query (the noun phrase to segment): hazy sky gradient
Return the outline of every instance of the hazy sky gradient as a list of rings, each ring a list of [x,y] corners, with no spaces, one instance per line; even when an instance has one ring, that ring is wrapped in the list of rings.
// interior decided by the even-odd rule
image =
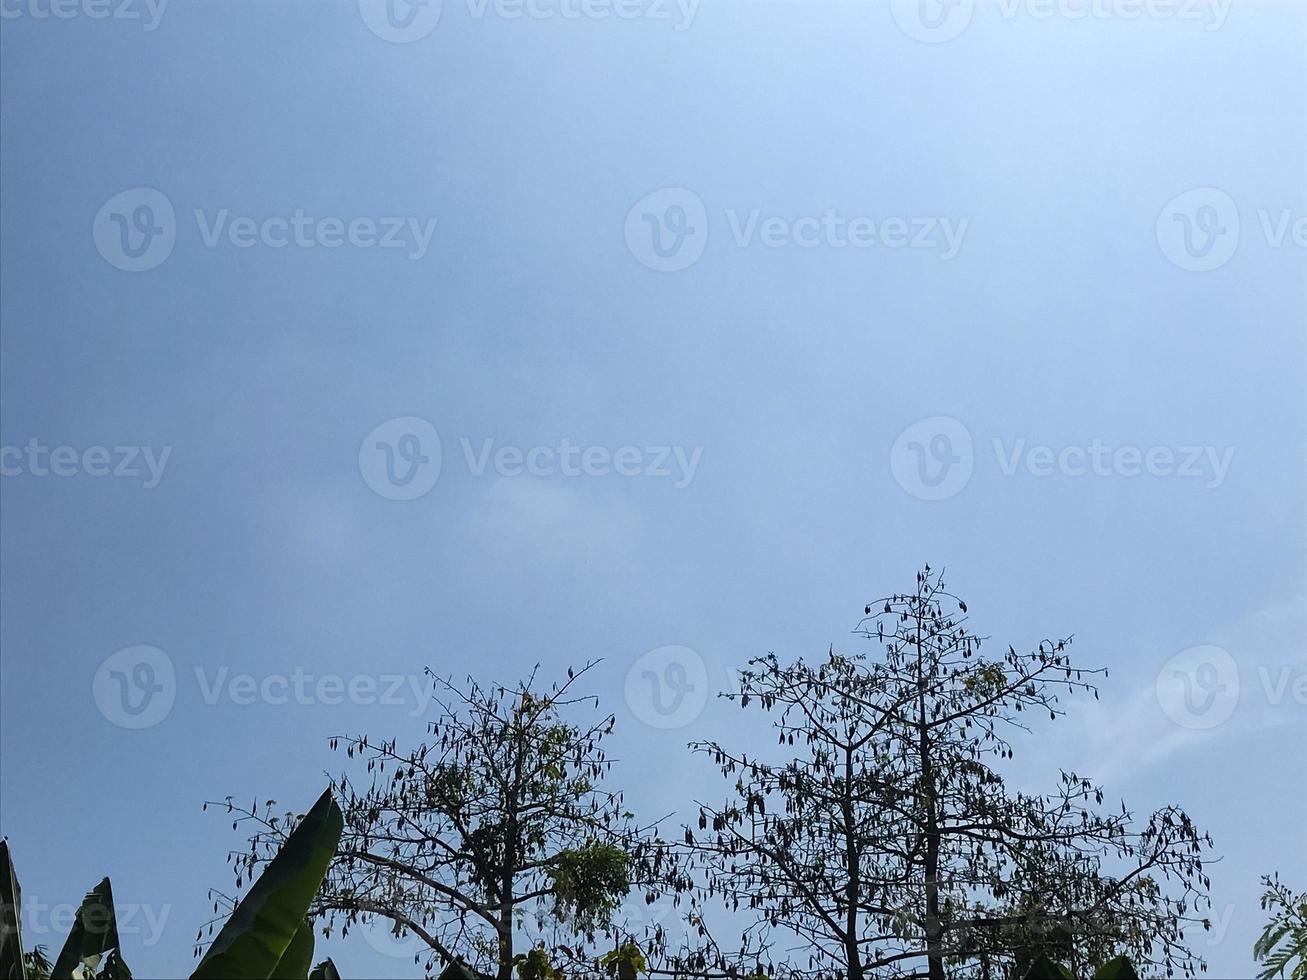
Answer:
[[[674,644],[697,650],[716,690],[748,656],[860,648],[848,634],[868,599],[909,586],[921,562],[945,566],[977,629],[1005,647],[1074,632],[1076,657],[1112,668],[1102,699],[1020,744],[1013,779],[1051,788],[1058,766],[1075,765],[1140,810],[1178,801],[1217,839],[1214,933],[1194,940],[1218,977],[1250,975],[1260,875],[1275,870],[1307,889],[1304,508],[1307,497],[1307,249],[1292,229],[1307,216],[1307,4],[1178,7],[1200,18],[1129,16],[1105,0],[1081,20],[1024,3],[981,4],[957,38],[932,44],[908,36],[914,4],[702,2],[690,20],[507,17],[449,0],[429,37],[391,44],[369,29],[357,3],[171,1],[152,31],[140,20],[34,17],[30,0],[6,0],[1,34],[3,298],[0,445],[171,447],[160,478],[37,475],[12,452],[0,488],[3,681],[0,832],[11,838],[26,901],[69,908],[105,873],[120,905],[141,908],[123,950],[137,977],[180,974],[239,835],[200,802],[230,794],[306,808],[341,762],[325,742],[348,731],[420,740],[427,715],[406,704],[205,703],[205,687],[237,675],[420,675],[423,667],[510,681],[538,661],[552,668],[604,657],[591,687],[618,716],[619,777],[648,816],[720,793],[711,766],[687,761],[682,745],[738,724],[718,702],[679,729],[649,727],[650,704],[625,696],[626,673],[646,651]],[[228,216],[436,219],[428,249],[204,244],[222,209]],[[920,247],[737,244],[733,230],[766,217],[966,220],[956,256]],[[474,474],[459,440],[477,452],[494,447],[636,447],[646,469],[664,446],[702,452],[688,486],[669,476]],[[1198,476],[1077,472],[1003,472],[1015,447],[1087,447],[1209,448],[1229,469]],[[96,213],[120,191],[157,189],[176,212],[175,249],[149,272],[123,272],[97,250]],[[96,705],[96,671],[116,650],[157,646],[176,672],[175,705],[155,726],[130,731]],[[410,415],[430,421],[444,449],[438,483],[415,501],[387,500],[359,447],[377,425]],[[682,271],[656,271],[650,241],[627,244],[627,213],[649,193],[683,187],[703,202],[707,247]],[[957,419],[975,446],[971,474],[947,500],[919,499],[898,439],[914,422]],[[1169,658],[1200,644],[1228,650],[1241,686],[1229,720],[1185,713]],[[1187,217],[1199,231],[1228,198],[1239,218],[1238,248],[1210,272],[1179,267],[1171,201],[1193,188],[1215,188]],[[318,944],[348,975],[420,976],[417,967],[353,936]],[[47,919],[27,924],[27,943],[63,944]]]

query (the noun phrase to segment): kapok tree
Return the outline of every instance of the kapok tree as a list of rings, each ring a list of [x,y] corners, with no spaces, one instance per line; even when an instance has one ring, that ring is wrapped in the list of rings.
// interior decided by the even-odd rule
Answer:
[[[748,751],[714,742],[695,743],[734,784],[731,798],[721,806],[701,802],[698,826],[686,828],[687,844],[703,873],[698,888],[752,914],[738,949],[711,943],[683,952],[671,968],[699,963],[708,975],[741,975],[749,969],[792,978],[1011,977],[1040,952],[1051,951],[1077,971],[1122,952],[1140,964],[1190,976],[1205,965],[1186,944],[1186,928],[1208,926],[1203,856],[1212,843],[1178,806],[1166,806],[1137,823],[1128,809],[1104,812],[1102,790],[1074,773],[1062,771],[1052,792],[1035,795],[1011,789],[996,766],[1013,757],[1012,737],[1064,714],[1064,697],[1078,693],[1099,696],[1092,679],[1106,671],[1077,669],[1066,651],[1071,640],[1042,641],[1023,654],[1011,646],[995,657],[968,626],[968,609],[927,566],[911,591],[869,603],[855,633],[880,645],[879,656],[830,654],[819,662],[782,663],[774,654],[750,662],[730,700],[769,714],[777,745]]]
[[[603,788],[611,766],[602,744],[615,725],[612,715],[596,716],[597,699],[571,693],[591,664],[542,690],[534,674],[514,687],[488,687],[472,679],[460,686],[442,680],[435,696],[441,714],[429,727],[430,741],[405,750],[394,740],[375,742],[365,735],[333,738],[332,744],[366,770],[362,783],[345,773],[332,782],[346,821],[338,852],[311,912],[328,929],[384,921],[396,935],[415,935],[425,947],[427,971],[455,962],[505,980],[518,968],[528,972],[548,969],[551,957],[593,963],[608,947],[589,949],[599,933],[611,937],[613,913],[631,888],[651,880],[655,846],[650,828],[638,826],[617,792]],[[287,828],[256,815],[260,828],[237,864],[237,874],[247,874],[277,847]]]

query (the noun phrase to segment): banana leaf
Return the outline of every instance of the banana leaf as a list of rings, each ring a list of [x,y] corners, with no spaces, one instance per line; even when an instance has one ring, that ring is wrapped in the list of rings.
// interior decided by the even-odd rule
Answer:
[[[301,924],[287,949],[270,975],[270,980],[304,980],[308,975],[312,961],[314,946],[313,925],[306,919]]]
[[[119,943],[110,880],[106,877],[85,896],[77,912],[73,926],[51,972],[51,980],[72,980],[73,974],[81,965],[86,965],[92,974],[96,973],[103,955],[119,948]]]
[[[343,817],[329,791],[325,791],[233,912],[192,975],[191,980],[269,980],[304,923],[310,905],[320,887],[336,851],[343,828]]]
[[[21,910],[20,889],[15,873],[7,840],[0,840],[0,980],[26,980],[21,933]]]

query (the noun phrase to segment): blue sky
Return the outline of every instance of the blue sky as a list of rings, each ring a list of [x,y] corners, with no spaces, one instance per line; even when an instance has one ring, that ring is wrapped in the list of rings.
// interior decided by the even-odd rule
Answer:
[[[305,808],[340,764],[325,741],[347,731],[420,739],[426,703],[406,685],[423,667],[511,680],[526,669],[604,658],[592,686],[619,719],[617,746],[633,801],[650,814],[717,791],[711,768],[685,763],[686,740],[730,733],[737,720],[704,695],[750,655],[815,654],[842,643],[869,598],[909,586],[920,563],[943,565],[980,631],[1016,645],[1074,632],[1078,657],[1113,669],[1102,698],[1021,745],[1013,778],[1050,787],[1058,766],[1076,766],[1140,809],[1178,801],[1216,838],[1215,930],[1194,942],[1217,976],[1249,976],[1261,874],[1275,870],[1306,888],[1304,742],[1307,291],[1307,7],[1297,3],[1074,4],[1008,0],[941,7],[871,3],[600,3],[445,0],[395,27],[378,3],[115,3],[3,0],[0,314],[2,833],[11,837],[27,902],[69,908],[104,873],[136,917],[123,939],[137,976],[179,975],[237,834],[200,804],[230,793]],[[320,943],[349,975],[421,975],[383,940]],[[25,938],[58,948],[64,935],[38,907]],[[695,691],[655,704],[644,671]]]

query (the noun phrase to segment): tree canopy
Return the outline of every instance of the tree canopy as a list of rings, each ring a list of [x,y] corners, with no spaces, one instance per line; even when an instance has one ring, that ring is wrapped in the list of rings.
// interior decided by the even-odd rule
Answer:
[[[671,842],[627,809],[603,745],[616,721],[577,687],[594,663],[545,685],[535,672],[512,687],[442,680],[428,740],[408,747],[359,735],[333,739],[352,767],[332,782],[345,816],[341,844],[311,912],[328,931],[379,921],[422,942],[428,972],[452,968],[504,979],[542,980],[595,972],[700,978],[1018,980],[1049,962],[1082,976],[1126,956],[1142,968],[1189,976],[1206,967],[1189,943],[1189,930],[1207,928],[1209,837],[1174,803],[1138,817],[1127,805],[1106,806],[1104,789],[1073,771],[1055,769],[1043,793],[1014,788],[1005,773],[1022,737],[1062,716],[1071,697],[1096,697],[1104,670],[1072,662],[1070,637],[998,644],[972,630],[969,608],[928,565],[910,589],[868,602],[853,627],[853,650],[790,660],[772,653],[749,660],[724,698],[757,717],[771,737],[738,745],[712,740],[690,743],[690,753],[710,760],[728,786],[723,798],[681,801],[681,834]],[[621,906],[626,897],[671,898],[686,926],[682,935],[626,922]],[[288,826],[250,810],[259,827],[237,864],[237,875],[251,876],[283,840]]]

